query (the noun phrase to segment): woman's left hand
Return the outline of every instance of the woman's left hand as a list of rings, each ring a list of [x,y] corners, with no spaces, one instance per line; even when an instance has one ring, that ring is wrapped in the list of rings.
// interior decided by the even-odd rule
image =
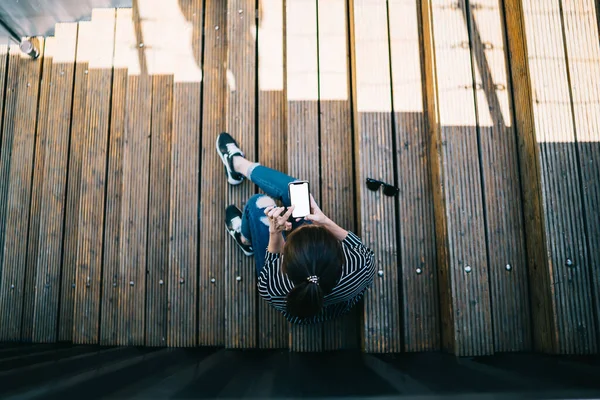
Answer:
[[[286,213],[282,212],[286,209],[283,207],[278,207],[270,206],[265,209],[264,213],[268,218],[270,226],[268,231],[272,234],[275,233],[279,233],[284,231],[288,231],[292,229],[292,224],[288,220],[293,211],[294,206],[289,207]]]

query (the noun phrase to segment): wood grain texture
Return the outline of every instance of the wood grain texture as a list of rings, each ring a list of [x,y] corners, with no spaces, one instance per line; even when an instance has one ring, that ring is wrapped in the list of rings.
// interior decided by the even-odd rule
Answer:
[[[509,56],[514,104],[515,126],[517,133],[517,145],[521,175],[521,187],[524,211],[524,222],[526,234],[528,275],[530,283],[529,292],[531,304],[533,340],[534,350],[550,353],[556,352],[557,342],[557,329],[549,274],[546,258],[546,246],[543,215],[541,170],[539,149],[536,138],[533,105],[533,88],[531,84],[522,2],[514,0],[504,0],[504,13],[507,32],[507,52]]]
[[[258,149],[258,162],[267,167],[286,173],[288,172],[286,90],[286,69],[285,18],[286,1],[274,0],[260,0],[258,10],[258,92],[258,129],[257,133]],[[283,317],[267,303],[260,299],[258,306],[259,328],[258,345],[262,348],[285,348],[288,344],[288,325]]]
[[[217,0],[206,1],[205,24],[204,72],[202,138],[201,183],[200,214],[200,227],[201,239],[199,245],[200,256],[199,285],[199,345],[221,346],[225,344],[225,272],[223,265],[225,246],[223,242],[223,211],[226,206],[225,201],[226,181],[223,176],[223,168],[221,160],[215,150],[215,139],[218,134],[225,131],[226,115],[223,111],[226,107],[227,91],[227,70],[224,61],[227,55],[227,3]],[[213,27],[219,26],[218,31]]]
[[[418,2],[414,0],[389,0],[392,87],[397,159],[397,172],[400,190],[399,195],[399,212],[401,245],[398,250],[401,268],[403,334],[404,352],[435,350],[440,348],[439,306],[435,241],[435,234],[432,191],[430,176],[426,115],[424,111],[424,89],[422,75],[421,44],[419,33],[421,29],[418,13]],[[405,22],[401,24],[391,23],[401,19]]]
[[[375,192],[367,190],[364,183],[367,177],[395,184],[393,165],[392,111],[387,10],[385,1],[354,0],[350,8],[351,34],[353,38],[352,49],[355,126],[355,153],[359,233],[364,244],[375,252],[376,267],[380,273],[375,278],[372,288],[365,293],[364,310],[363,347],[366,352],[380,353],[389,352],[400,352],[402,332],[398,289],[399,277],[397,250],[396,217],[396,198],[384,196],[381,190]]]
[[[319,91],[321,154],[320,162],[321,168],[321,207],[325,214],[346,230],[356,231],[355,211],[356,207],[353,158],[354,154],[352,132],[352,107],[351,100],[349,50],[349,31],[347,21],[347,9],[345,0],[330,0],[326,1],[318,1],[318,48],[319,70]],[[362,311],[358,305],[349,315],[323,325],[324,337],[324,348],[328,350],[354,348],[358,347],[358,316]]]
[[[52,78],[52,66],[53,62],[52,47],[55,47],[56,39],[52,37],[45,40],[44,58],[42,68],[42,75],[40,83],[40,91],[37,121],[33,179],[29,231],[28,233],[26,279],[25,283],[21,341],[31,341],[33,337],[34,313],[36,290],[37,262],[40,234],[41,204],[45,170],[44,166],[46,149],[46,141],[48,122],[48,108]]]
[[[494,350],[499,352],[514,351],[527,351],[531,349],[531,319],[529,302],[523,218],[515,134],[513,126],[509,96],[511,87],[506,68],[507,63],[504,41],[505,33],[498,0],[493,0],[477,1],[477,8],[471,3],[470,11],[462,14],[469,23],[472,48],[471,54],[475,71],[475,82],[482,84],[475,97],[479,132],[489,258],[489,276],[494,334]]]
[[[228,4],[227,36],[229,41],[227,49],[227,68],[231,78],[228,78],[228,89],[226,101],[226,130],[233,135],[249,160],[256,160],[256,88],[256,26],[256,9],[254,0],[230,0]],[[225,274],[224,279],[225,293],[225,348],[252,348],[257,346],[256,276],[254,259],[244,255],[223,228],[221,235],[225,244]],[[225,204],[234,204],[242,209],[245,203],[254,193],[254,187],[248,183],[235,187],[227,186]],[[223,218],[221,223],[224,223],[224,211],[222,213]],[[220,179],[225,179],[224,173]],[[235,280],[239,276],[241,280]]]
[[[9,60],[16,63],[14,67],[18,69],[17,76],[15,80],[14,121],[12,132],[5,130],[9,124],[5,124],[3,151],[9,157],[7,179],[5,234],[2,273],[0,280],[3,284],[0,290],[0,339],[7,341],[20,340],[27,261],[27,246],[34,164],[36,124],[37,119],[39,90],[42,70],[44,42],[43,38],[34,38],[35,44],[40,51],[40,57],[34,60],[23,54]],[[11,51],[18,51],[15,47]],[[13,67],[9,63],[9,69]]]
[[[56,29],[56,48],[52,49],[53,64],[48,106],[43,185],[40,209],[39,234],[39,249],[36,255],[36,287],[33,319],[34,323],[33,338],[34,342],[57,342],[57,322],[59,311],[59,300],[63,254],[64,223],[68,172],[69,149],[71,129],[72,101],[75,66],[75,58],[77,38],[77,24],[57,24]]]
[[[580,172],[583,203],[584,208],[590,259],[589,259],[592,299],[594,306],[597,335],[600,321],[600,252],[596,250],[600,248],[600,85],[600,55],[599,28],[597,24],[600,9],[596,8],[593,0],[579,0],[577,1],[561,1],[563,17],[566,51],[571,93],[570,98],[573,110],[574,126],[576,133],[578,166]]]
[[[470,45],[467,26],[461,13],[467,4],[462,1],[451,7],[438,0],[429,3],[433,42],[426,44],[435,46],[435,68],[432,80],[436,79],[437,97],[427,97],[430,101],[437,100],[437,115],[428,115],[434,126],[434,135],[440,135],[434,140],[433,157],[442,158],[433,162],[439,165],[431,171],[441,175],[433,179],[435,191],[440,191],[435,207],[444,211],[436,215],[436,225],[441,217],[444,221],[439,223],[443,230],[438,230],[436,239],[437,251],[444,255],[439,264],[440,286],[448,286],[442,292],[442,308],[453,310],[442,330],[445,349],[459,355],[491,354],[493,349],[492,316],[491,317],[485,221],[479,159],[477,120],[474,95],[480,86],[475,80],[471,64]]]
[[[90,37],[93,33],[91,22],[78,22],[78,35],[76,56],[71,125],[71,139],[69,153],[69,178],[67,182],[67,197],[66,202],[64,236],[61,286],[59,308],[60,306],[58,341],[71,341],[73,333],[73,319],[78,237],[80,197],[83,145],[87,136],[87,131],[85,123],[87,91],[89,70]]]
[[[5,125],[12,126],[12,109],[7,100],[12,99],[13,103],[15,96],[11,95],[10,85],[15,83],[14,76],[17,69],[13,68],[13,75],[8,75],[9,67],[9,46],[4,44],[0,46],[0,89],[3,94],[0,98],[0,277],[2,270],[2,261],[4,249],[5,224],[6,210],[6,189],[8,181],[7,177],[8,171],[8,163],[10,159],[3,151],[9,147],[5,145],[4,138]],[[7,137],[12,137],[12,128],[8,128],[8,132]]]
[[[319,112],[318,40],[317,33],[317,2],[310,0],[285,0],[285,47],[288,51],[286,58],[286,75],[287,143],[288,174],[298,179],[309,181],[310,190],[317,202],[321,203]],[[289,347],[293,351],[323,351],[323,325],[314,325],[298,326],[291,324],[289,329],[290,335]]]
[[[201,80],[202,30],[193,28],[202,26],[203,4],[202,0],[192,0],[180,3],[180,9],[190,23],[186,28],[191,38],[191,54],[179,53],[174,56],[175,69],[173,103],[173,125],[170,202],[170,233],[168,291],[168,301],[170,306],[168,314],[169,325],[167,342],[168,346],[187,347],[196,345],[198,280],[198,221],[200,152],[201,144]],[[185,71],[185,62],[196,62],[192,72]]]
[[[106,199],[105,216],[106,222],[104,236],[104,254],[102,276],[102,292],[100,341],[101,345],[116,345],[120,339],[120,333],[119,318],[121,314],[123,291],[128,289],[128,282],[124,282],[121,272],[121,238],[123,183],[123,157],[124,137],[126,126],[128,83],[128,69],[131,65],[131,58],[137,57],[131,9],[117,9],[115,24],[115,42],[111,102],[111,117],[108,150],[108,166],[106,182]]]
[[[87,44],[96,50],[89,59],[88,85],[86,103],[85,131],[86,136],[83,143],[77,257],[76,267],[75,300],[73,324],[73,342],[80,344],[95,344],[99,342],[99,326],[102,282],[102,263],[105,220],[104,216],[109,135],[110,101],[112,90],[112,68],[114,51],[115,22],[116,9],[96,9],[92,16],[92,28],[94,33]]]
[[[537,2],[523,1],[524,21],[530,77],[533,96],[533,112],[536,142],[539,149],[544,226],[547,252],[546,271],[549,277],[557,331],[557,353],[589,353],[597,350],[597,331],[594,320],[591,273],[589,259],[591,253],[586,235],[586,218],[582,194],[582,183],[579,171],[576,129],[574,124],[571,88],[566,56],[562,18],[564,17],[559,0],[546,0]]]
[[[153,76],[152,141],[151,145],[148,238],[148,271],[146,287],[147,291],[146,310],[146,346],[165,346],[167,333],[167,314],[168,310],[166,281],[167,280],[169,245],[169,197],[171,158],[171,141],[173,125],[172,118],[173,78],[169,76]]]
[[[125,127],[123,138],[123,187],[121,210],[119,277],[120,298],[118,312],[118,326],[117,345],[145,345],[145,312],[148,228],[148,209],[151,126],[152,120],[152,77],[148,75],[148,66],[144,47],[136,46],[140,32],[144,27],[137,4],[134,3],[131,21],[135,35],[131,35],[132,43],[128,46],[133,49],[130,58],[138,62],[137,68],[129,68],[128,73]]]

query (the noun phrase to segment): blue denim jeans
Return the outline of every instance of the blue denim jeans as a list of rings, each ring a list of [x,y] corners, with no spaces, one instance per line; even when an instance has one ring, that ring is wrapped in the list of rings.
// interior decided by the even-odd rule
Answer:
[[[291,206],[288,190],[288,183],[298,180],[281,172],[257,164],[251,171],[249,178],[252,182],[259,186],[267,195],[257,194],[251,197],[247,202],[244,208],[242,219],[241,232],[244,237],[251,241],[253,248],[257,274],[259,274],[264,265],[266,252],[269,241],[269,224],[268,219],[264,213],[265,208],[276,204],[274,200],[280,200],[285,207]],[[293,229],[305,222],[303,221],[297,222],[293,221]]]

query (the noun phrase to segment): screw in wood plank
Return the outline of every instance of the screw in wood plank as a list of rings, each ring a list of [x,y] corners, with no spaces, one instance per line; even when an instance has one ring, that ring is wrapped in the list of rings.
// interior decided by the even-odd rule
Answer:
[[[378,272],[378,276],[381,277],[385,276],[384,275],[384,271],[383,270],[379,270]]]
[[[512,270],[512,266],[509,264],[508,263],[505,267],[507,271],[511,271]]]
[[[240,8],[238,11],[239,14],[242,14],[243,12],[242,8],[241,10]]]
[[[182,284],[185,282],[184,278],[180,278],[179,283]]]
[[[575,266],[574,265],[574,263],[570,258],[566,260],[566,266],[571,267]]]
[[[219,26],[215,26],[215,30],[219,30]]]
[[[86,75],[88,75],[89,71],[87,70],[85,70],[84,73]]]
[[[29,83],[27,83],[27,87],[31,87],[31,84]]]
[[[416,272],[419,276],[422,272],[422,269],[421,268],[417,268],[416,271]]]
[[[143,48],[144,46],[143,42],[142,44],[141,42],[139,45],[139,48]]]
[[[73,290],[76,286],[75,283],[73,283],[72,286]]]
[[[472,269],[468,264],[465,268],[465,272],[469,273],[473,270]]]
[[[14,284],[11,284],[10,287],[12,289],[16,288],[15,287]]]
[[[212,282],[213,284],[217,281],[216,280],[215,278],[211,278],[210,282],[211,280],[211,284]]]
[[[117,283],[115,281],[113,284],[113,287],[117,287]]]
[[[130,286],[134,286],[134,281],[131,281],[129,282]]]
[[[240,282],[242,280],[241,276],[237,276],[236,279],[236,281]]]
[[[164,285],[164,280],[161,279],[159,282],[159,285]]]

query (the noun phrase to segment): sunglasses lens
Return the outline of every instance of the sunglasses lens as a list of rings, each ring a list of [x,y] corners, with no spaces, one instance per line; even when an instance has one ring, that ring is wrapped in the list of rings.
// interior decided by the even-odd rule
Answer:
[[[396,196],[399,192],[399,188],[392,186],[386,184],[385,186],[384,184],[383,193],[387,196]]]
[[[369,178],[367,178],[366,183],[368,189],[372,191],[377,191],[379,188],[381,184],[379,182]]]

